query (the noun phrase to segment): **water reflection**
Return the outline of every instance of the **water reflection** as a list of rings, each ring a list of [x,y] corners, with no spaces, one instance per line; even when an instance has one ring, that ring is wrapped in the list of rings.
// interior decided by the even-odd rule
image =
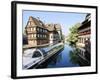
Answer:
[[[90,61],[89,60],[87,61],[83,59],[83,58],[78,55],[81,54],[79,49],[75,48],[73,48],[70,46],[65,44],[64,47],[64,49],[60,50],[57,54],[52,57],[44,63],[37,67],[40,68],[53,68],[66,67],[73,67],[86,66],[90,66]],[[85,53],[86,55],[86,52]]]
[[[62,58],[62,54],[60,54],[64,49],[64,48],[61,50],[56,54],[54,56],[50,58],[45,62],[37,67],[38,68],[47,68],[58,67],[55,65],[58,65],[56,64],[60,62]]]
[[[89,60],[86,56],[90,57],[90,55],[86,52],[88,51],[84,52],[84,56],[80,54],[83,54],[80,52],[83,52],[79,49],[77,48],[75,49],[72,51],[71,50],[69,56],[70,54],[70,62],[72,62],[74,64],[79,64],[81,66],[90,66],[90,58]]]
[[[78,49],[73,49],[75,50],[71,50],[69,56],[70,58],[70,62],[74,64],[78,64],[79,63],[78,60],[79,56],[78,58]]]

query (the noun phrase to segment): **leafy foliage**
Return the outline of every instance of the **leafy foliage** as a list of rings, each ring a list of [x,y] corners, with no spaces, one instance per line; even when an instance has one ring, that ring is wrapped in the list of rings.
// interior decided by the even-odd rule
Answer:
[[[68,41],[70,45],[75,46],[76,46],[76,42],[78,41],[78,29],[80,25],[80,23],[78,23],[76,24],[69,29],[70,31],[70,33],[69,33],[67,41]]]

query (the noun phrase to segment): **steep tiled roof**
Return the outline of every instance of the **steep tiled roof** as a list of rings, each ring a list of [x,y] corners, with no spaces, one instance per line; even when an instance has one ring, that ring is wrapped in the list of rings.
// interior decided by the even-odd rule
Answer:
[[[27,27],[33,26],[37,26],[43,28],[45,28],[45,26],[43,22],[31,16],[30,15],[27,25]],[[30,21],[31,23],[29,26]]]
[[[61,25],[59,24],[52,24],[54,23],[46,24],[46,25],[40,20],[31,16],[30,16],[28,21],[26,27],[31,27],[35,26],[38,27],[36,26],[47,29],[49,31],[56,31],[61,30]],[[30,25],[30,23],[31,23],[31,24]]]
[[[54,31],[54,24],[46,24],[46,28],[50,31]]]
[[[61,30],[61,28],[60,24],[54,24],[50,23],[52,24],[46,24],[46,28],[50,31],[52,31],[57,30],[55,31],[60,30]]]
[[[87,14],[84,21],[82,22],[80,27],[77,29],[83,29],[87,27],[91,27],[91,14]]]
[[[59,24],[55,24],[56,30],[61,30],[61,25]]]

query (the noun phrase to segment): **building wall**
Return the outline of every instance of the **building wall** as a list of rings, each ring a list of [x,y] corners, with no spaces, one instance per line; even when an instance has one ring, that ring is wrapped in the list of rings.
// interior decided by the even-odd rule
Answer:
[[[78,41],[77,45],[81,47],[85,47],[85,41],[90,40],[90,36],[91,38],[90,34],[86,35],[82,35],[78,37]]]
[[[37,45],[37,41],[35,40],[29,40],[28,43],[30,45],[36,46]]]
[[[31,45],[36,46],[48,44],[48,45],[51,44],[55,44],[59,42],[60,40],[61,42],[61,28],[60,27],[62,26],[57,26],[57,23],[55,28],[55,24],[50,24],[50,25],[47,29],[46,25],[43,24],[42,21],[39,20],[35,18],[29,17],[29,20],[25,29],[26,29],[26,31],[28,39],[28,45]]]
[[[78,42],[77,45],[81,47],[85,47],[86,43],[86,41],[90,42],[91,34],[91,15],[89,14],[88,13],[85,19],[81,24],[81,25],[78,30],[78,34],[79,34],[78,38]]]
[[[52,44],[53,44],[53,35],[54,37],[53,33],[49,33],[49,43]]]
[[[41,21],[37,19],[32,17],[32,16],[30,17],[29,18],[29,19],[25,29],[26,29],[26,33],[28,38],[28,45],[29,45],[33,46],[31,45],[35,46],[45,44],[49,43],[48,42],[48,37],[49,33],[48,35],[48,30],[47,30],[42,22],[43,21]]]
[[[60,39],[59,41],[59,37],[60,37],[58,33],[50,32],[49,35],[49,43],[51,44],[55,44],[59,43]]]

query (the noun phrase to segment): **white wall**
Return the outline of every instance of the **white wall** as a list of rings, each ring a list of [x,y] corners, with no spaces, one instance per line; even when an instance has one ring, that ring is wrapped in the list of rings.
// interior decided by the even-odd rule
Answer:
[[[49,40],[50,40],[50,44],[53,44],[53,33],[50,33]]]
[[[11,11],[10,10],[11,10],[11,4],[10,3],[11,3],[11,0],[1,0],[1,2],[0,2],[0,80],[11,80],[11,78],[10,78],[11,69],[10,70],[11,66],[10,65],[11,65]],[[99,74],[91,74],[91,75],[77,75],[77,76],[51,77],[51,78],[42,78],[42,80],[100,80],[100,73]],[[83,4],[89,5],[90,4],[90,5],[100,5],[99,3],[100,3],[100,0],[33,0],[33,1],[37,1],[40,2],[41,1],[41,2],[50,2],[50,3],[53,3],[54,2],[54,3],[64,3],[64,4],[82,4],[83,5]],[[34,79],[34,80],[41,80],[40,78],[36,78],[36,79]],[[100,22],[100,15],[98,17]],[[99,24],[99,30],[100,30],[100,24]],[[100,57],[100,54],[98,54],[98,57]],[[33,79],[27,79],[27,80],[33,80]],[[99,40],[98,41],[100,41],[100,36],[99,36]],[[97,32],[100,34],[100,31]],[[99,49],[99,52],[98,53],[100,52],[100,49]],[[100,58],[99,59],[98,61],[100,61]],[[99,6],[99,9],[100,9],[100,6]],[[99,14],[100,14],[100,11],[99,11]],[[97,43],[100,44],[100,42]],[[100,48],[100,45],[99,45],[99,48]],[[100,67],[100,64],[99,64],[99,67]],[[23,0],[26,1],[26,0]],[[100,69],[99,70],[100,71]],[[31,1],[32,1],[32,0]],[[100,63],[100,62],[99,63]]]

